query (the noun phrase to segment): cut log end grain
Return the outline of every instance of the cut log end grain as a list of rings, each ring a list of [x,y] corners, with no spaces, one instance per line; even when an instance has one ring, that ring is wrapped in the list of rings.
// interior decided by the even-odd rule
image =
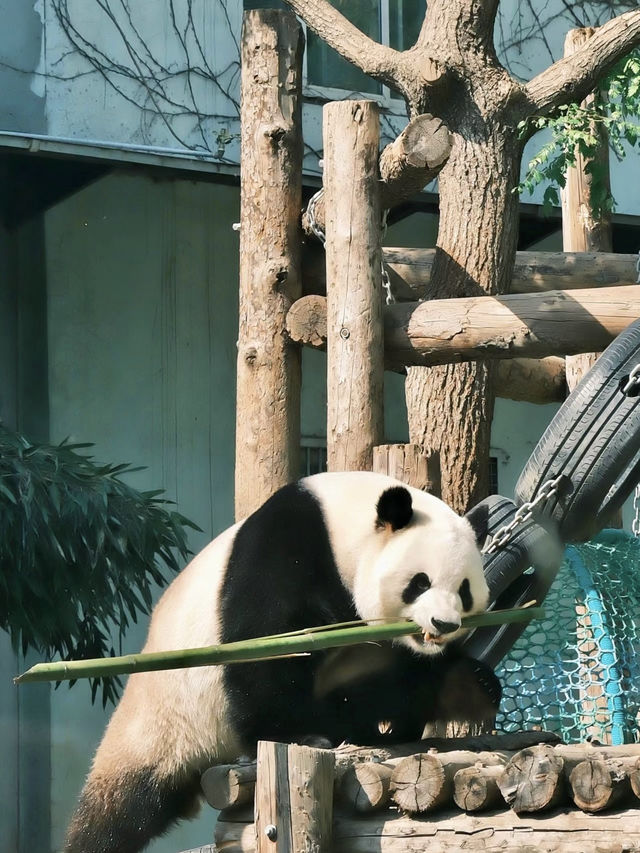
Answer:
[[[504,807],[504,801],[498,785],[498,779],[503,773],[504,765],[486,766],[481,765],[459,769],[454,776],[454,790],[453,795],[456,805],[461,809],[468,812],[480,811],[501,806]]]
[[[576,764],[569,775],[569,780],[573,802],[582,810],[588,812],[598,812],[611,807],[623,800],[629,793],[630,789],[629,778],[624,764],[595,758],[590,758]]]
[[[390,788],[393,801],[405,812],[414,813],[430,811],[446,803],[450,795],[442,764],[435,755],[420,753],[408,757],[399,762],[394,769],[391,780]]]
[[[562,800],[564,793],[563,759],[558,756],[551,747],[544,745],[525,749],[516,754],[507,764],[498,782],[503,797],[516,813],[521,813],[543,811],[556,805]]]
[[[392,768],[380,763],[367,762],[350,767],[342,777],[340,785],[340,793],[342,801],[351,809],[358,813],[369,813],[383,808],[389,805],[390,797],[390,784],[392,772]]]

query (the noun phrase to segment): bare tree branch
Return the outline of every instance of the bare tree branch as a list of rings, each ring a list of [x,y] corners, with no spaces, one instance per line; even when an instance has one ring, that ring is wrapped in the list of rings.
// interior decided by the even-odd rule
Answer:
[[[412,65],[413,76],[421,76],[413,57],[406,52],[400,52],[377,42],[361,31],[326,0],[285,0],[295,13],[322,39],[343,57],[368,75],[383,82],[403,89],[401,82],[404,75],[401,71],[408,65]]]
[[[523,87],[529,114],[547,114],[559,105],[574,101],[580,101],[592,90],[601,76],[618,60],[624,56],[640,43],[640,10],[634,10],[623,14],[611,20],[597,29],[591,39],[573,55],[560,60],[535,77]]]

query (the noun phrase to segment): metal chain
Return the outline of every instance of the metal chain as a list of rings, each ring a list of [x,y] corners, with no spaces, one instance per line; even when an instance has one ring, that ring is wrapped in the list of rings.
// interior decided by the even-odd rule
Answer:
[[[553,479],[546,481],[541,487],[536,497],[532,500],[521,505],[510,522],[499,529],[493,536],[489,538],[482,550],[482,554],[491,554],[503,547],[510,541],[516,528],[532,518],[536,507],[556,494],[563,475],[561,475]]]
[[[391,282],[383,259],[381,261],[381,280],[382,286],[385,292],[385,302],[388,306],[396,301],[392,291]],[[387,220],[389,209],[385,209],[382,213],[381,230],[381,241],[384,240],[387,230]]]
[[[622,394],[628,394],[632,390],[640,386],[640,364],[638,364],[633,367],[625,384],[622,389]]]
[[[323,195],[324,191],[321,187],[309,200],[307,208],[307,216],[309,227],[314,235],[322,244],[324,246],[326,242],[325,232],[318,223],[315,213],[316,206],[320,198]]]
[[[317,204],[324,191],[321,187],[310,199],[307,208],[307,219],[309,228],[317,239],[325,246],[326,244],[326,236],[324,231],[319,224],[315,213]],[[392,291],[391,282],[383,260],[381,262],[381,280],[382,286],[385,292],[385,302],[388,305],[396,301]],[[387,228],[387,220],[388,210],[384,210],[382,215],[381,232],[381,240],[385,236]]]
[[[632,532],[636,538],[640,537],[640,484],[635,487],[633,502],[634,516],[632,523]]]

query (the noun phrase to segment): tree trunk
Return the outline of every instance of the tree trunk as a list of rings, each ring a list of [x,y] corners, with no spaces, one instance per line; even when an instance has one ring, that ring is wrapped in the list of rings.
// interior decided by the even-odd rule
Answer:
[[[575,153],[576,161],[574,166],[567,169],[565,186],[562,195],[563,250],[575,252],[612,252],[611,214],[603,212],[597,216],[593,214],[591,194],[593,183],[591,171],[594,167],[599,170],[606,188],[610,193],[608,136],[605,127],[593,124],[591,129],[600,139],[599,150],[594,158],[586,158],[577,147]],[[599,357],[599,352],[568,356],[566,360],[566,376],[568,392],[573,390]],[[594,28],[588,27],[570,30],[566,37],[564,49],[565,56],[570,56],[594,34]],[[582,107],[591,108],[600,97],[595,91],[582,102]]]
[[[432,277],[433,298],[440,298],[505,292],[511,277],[517,244],[517,195],[513,192],[520,158],[519,146],[511,130],[497,127],[491,139],[470,141],[455,133],[452,154],[440,175],[440,218],[438,242]],[[430,368],[413,368],[408,371],[406,390],[410,442],[422,445],[427,452],[439,452],[441,460],[442,499],[460,513],[465,512],[489,493],[489,452],[494,393],[490,367],[483,361]]]

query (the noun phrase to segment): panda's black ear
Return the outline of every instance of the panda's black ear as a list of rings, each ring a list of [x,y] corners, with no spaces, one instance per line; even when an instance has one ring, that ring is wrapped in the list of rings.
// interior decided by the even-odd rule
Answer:
[[[486,503],[482,502],[466,513],[465,518],[470,524],[475,534],[477,544],[480,549],[485,542],[488,532],[489,509]]]
[[[389,526],[393,532],[407,526],[412,519],[413,513],[411,495],[407,489],[401,486],[396,486],[385,490],[380,497],[376,506],[377,512],[376,528],[381,528]]]

